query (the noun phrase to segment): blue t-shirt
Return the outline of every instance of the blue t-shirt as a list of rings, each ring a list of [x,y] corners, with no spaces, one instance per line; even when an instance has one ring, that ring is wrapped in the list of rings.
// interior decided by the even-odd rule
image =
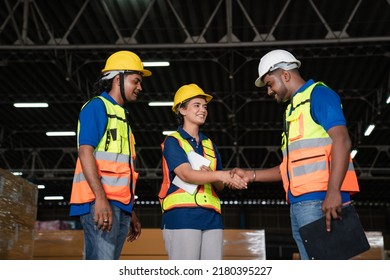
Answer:
[[[103,102],[100,98],[93,98],[87,103],[81,111],[79,115],[79,119],[80,127],[78,137],[78,146],[85,145],[89,145],[95,148],[99,143],[105,132],[106,126],[108,121],[105,106]],[[70,216],[78,216],[86,214],[90,212],[90,206],[94,204],[94,202],[90,203],[80,204],[71,204],[70,209]],[[117,201],[110,201],[111,204],[115,205],[120,208],[127,212],[132,213],[132,202],[126,205]],[[106,92],[104,92],[100,95],[112,103],[117,105],[117,102]]]
[[[177,208],[164,212],[162,216],[162,220],[161,229],[197,229],[201,230],[216,229],[222,229],[223,227],[222,218],[220,214],[213,210],[200,207],[184,207],[180,208]],[[177,139],[173,137],[167,137],[164,143],[164,147],[163,156],[165,157],[169,171],[170,181],[172,182],[174,177],[176,176],[173,170],[180,165],[187,162],[189,163],[186,152],[182,149]],[[198,154],[203,155],[203,147],[201,143],[197,146],[196,140],[183,130],[182,126],[179,126],[177,130],[183,138],[187,140]],[[214,148],[217,159],[217,163],[216,170],[222,170],[222,165],[220,155],[215,144],[213,143]],[[168,193],[171,193],[179,188],[171,184]],[[199,133],[200,142],[207,138],[204,134]]]
[[[342,109],[341,100],[338,94],[334,91],[328,87],[321,85],[317,85],[313,90],[311,97],[311,114],[314,121],[320,125],[327,131],[333,127],[338,126],[346,126],[346,120],[343,113]],[[291,204],[301,201],[312,200],[324,200],[327,192],[317,192],[305,194],[298,196],[293,196],[289,190],[288,197]],[[311,78],[298,90],[296,94],[298,94],[303,91],[308,87],[315,83]],[[343,203],[351,200],[348,192],[341,192]]]

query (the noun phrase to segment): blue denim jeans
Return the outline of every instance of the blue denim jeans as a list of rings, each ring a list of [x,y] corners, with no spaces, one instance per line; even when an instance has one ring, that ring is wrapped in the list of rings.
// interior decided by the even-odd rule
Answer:
[[[322,217],[323,213],[321,208],[322,206],[323,200],[307,200],[309,201],[304,201],[291,204],[290,209],[290,214],[292,233],[294,239],[298,247],[299,252],[301,260],[308,260],[309,258],[304,246],[303,242],[299,233],[299,228]]]
[[[84,256],[86,260],[115,260],[119,259],[122,249],[124,243],[129,230],[131,218],[130,214],[111,204],[113,214],[112,230],[109,232],[105,231],[103,232],[97,228],[94,222],[94,205],[91,205],[90,213],[81,216],[80,218],[84,231]]]

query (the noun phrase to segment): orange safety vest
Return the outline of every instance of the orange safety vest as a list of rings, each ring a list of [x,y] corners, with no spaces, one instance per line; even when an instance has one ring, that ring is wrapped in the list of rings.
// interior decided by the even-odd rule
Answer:
[[[98,169],[98,173],[102,183],[107,199],[118,201],[124,204],[129,204],[134,197],[136,182],[138,174],[134,169],[133,163],[136,157],[135,150],[135,140],[126,118],[126,113],[123,107],[117,104],[112,103],[103,97],[97,96],[105,103],[106,112],[108,121],[106,126],[105,133],[94,151],[94,155]],[[90,187],[84,175],[79,157],[76,164],[70,203],[73,204],[87,203],[95,200],[95,196]],[[80,123],[78,123],[78,133],[80,128]]]
[[[221,213],[220,199],[213,189],[212,185],[208,183],[203,185],[199,185],[194,194],[190,194],[180,188],[173,192],[167,195],[169,189],[171,185],[168,166],[163,155],[162,160],[163,180],[159,194],[159,199],[162,211],[164,212],[174,208],[187,207],[202,207],[212,209],[219,213]],[[203,152],[204,157],[205,157],[211,161],[210,167],[214,172],[216,169],[216,157],[213,144],[210,139],[202,140]],[[184,140],[178,132],[175,132],[167,137],[171,136],[177,139],[181,147],[188,153],[194,149],[192,147],[185,138]],[[164,151],[164,141],[161,145],[162,147],[162,151]]]
[[[332,141],[325,129],[314,121],[311,115],[310,110],[311,94],[315,86],[320,85],[325,85],[318,81],[301,92],[295,95],[285,111],[286,119],[286,130],[282,135],[282,143],[283,161],[280,166],[280,168],[284,187],[287,198],[289,189],[293,195],[297,196],[308,193],[327,190],[331,165],[331,155]],[[346,191],[352,194],[360,191],[359,190],[358,182],[351,156],[350,156],[348,169],[341,187],[341,191]]]

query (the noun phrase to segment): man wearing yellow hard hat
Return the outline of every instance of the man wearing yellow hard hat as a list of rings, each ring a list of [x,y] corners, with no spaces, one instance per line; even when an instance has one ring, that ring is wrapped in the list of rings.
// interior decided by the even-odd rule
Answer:
[[[123,105],[128,102],[135,102],[142,91],[141,84],[144,78],[153,74],[148,70],[144,69],[142,61],[135,53],[128,51],[119,51],[112,54],[107,60],[101,77],[95,85],[94,92],[96,96],[84,104],[80,112],[78,124],[78,157],[75,170],[70,203],[70,216],[79,216],[84,230],[85,259],[119,259],[122,248],[125,240],[132,241],[138,238],[141,232],[141,226],[133,209],[135,188],[138,174],[134,169],[135,153],[135,142],[127,116],[129,111]]]
[[[216,145],[200,131],[200,127],[205,123],[208,114],[207,105],[213,97],[206,93],[197,84],[188,84],[179,88],[175,95],[172,109],[178,118],[179,124],[178,130],[166,138],[162,146],[163,150],[163,182],[159,193],[159,197],[163,213],[162,220],[162,227],[165,246],[169,259],[196,259],[200,260],[213,259],[222,259],[223,239],[223,228],[220,202],[217,192],[222,190],[226,186],[237,189],[246,188],[246,182],[238,176],[230,177],[229,171],[222,171],[221,159]],[[191,162],[191,158],[198,158],[205,161],[205,165],[197,167]]]

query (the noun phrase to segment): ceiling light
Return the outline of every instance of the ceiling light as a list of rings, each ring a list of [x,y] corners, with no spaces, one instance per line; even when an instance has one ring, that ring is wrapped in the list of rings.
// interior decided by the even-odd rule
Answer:
[[[56,132],[46,132],[46,135],[49,136],[76,136],[76,133],[72,131],[58,131]]]
[[[45,185],[37,185],[37,188],[40,189],[45,189]]]
[[[174,102],[172,101],[156,101],[154,102],[149,102],[148,105],[151,106],[173,106]]]
[[[64,197],[62,196],[46,196],[45,195],[44,200],[64,200]]]
[[[375,127],[375,125],[371,124],[367,127],[367,128],[365,132],[364,131],[364,136],[369,136],[371,134]]]
[[[143,62],[143,65],[146,67],[165,67],[170,66],[170,63],[165,61],[158,61],[154,62]]]
[[[353,150],[352,150],[350,154],[352,159],[355,157],[358,151],[355,149]]]
[[[389,96],[386,101],[386,104],[389,104],[390,102],[390,96]]]
[[[163,131],[162,134],[164,135],[168,135],[173,133],[176,131]]]
[[[19,108],[44,108],[49,107],[48,103],[14,103],[14,107]]]
[[[14,175],[17,176],[21,176],[24,174],[21,172],[15,171],[17,172],[10,172]]]

